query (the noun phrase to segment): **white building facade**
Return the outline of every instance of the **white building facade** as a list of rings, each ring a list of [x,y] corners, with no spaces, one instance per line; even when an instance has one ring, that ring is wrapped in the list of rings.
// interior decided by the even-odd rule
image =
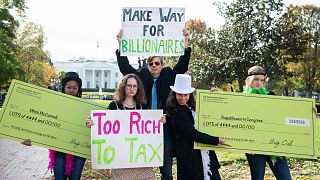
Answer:
[[[66,72],[72,71],[77,72],[82,80],[82,87],[85,88],[98,88],[113,89],[117,88],[119,83],[120,83],[123,76],[119,70],[118,66],[116,61],[110,61],[90,60],[68,60],[70,61],[62,62],[58,62],[54,63],[54,67],[56,68],[57,72],[58,73],[63,71]]]

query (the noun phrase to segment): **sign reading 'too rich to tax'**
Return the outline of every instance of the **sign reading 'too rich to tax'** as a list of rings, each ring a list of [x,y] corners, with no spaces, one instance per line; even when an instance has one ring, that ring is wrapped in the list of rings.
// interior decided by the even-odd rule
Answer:
[[[133,167],[155,167],[163,165],[163,126],[160,120],[162,114],[162,110],[99,110],[95,111],[91,111],[91,118],[95,124],[91,128],[91,149],[92,167],[99,169],[130,168]]]

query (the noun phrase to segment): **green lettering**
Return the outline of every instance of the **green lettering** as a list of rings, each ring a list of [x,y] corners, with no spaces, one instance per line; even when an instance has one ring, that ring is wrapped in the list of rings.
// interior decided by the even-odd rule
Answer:
[[[181,40],[180,43],[180,53],[184,53],[184,40]]]
[[[137,141],[139,139],[137,138],[125,138],[125,141],[130,141],[130,163],[133,163],[133,145],[134,141]]]
[[[142,52],[145,52],[145,39],[142,39]]]
[[[150,39],[147,39],[145,43],[145,52],[150,52],[151,48],[151,44]]]
[[[163,52],[163,53],[167,53],[167,46],[168,48],[167,44],[168,44],[167,40],[162,40],[164,41]]]
[[[158,53],[158,50],[157,52],[158,48],[157,49],[158,45],[158,41],[156,40],[152,40],[152,48],[153,46],[152,52],[154,52]]]
[[[132,46],[131,52],[137,52],[134,45],[134,40],[132,38],[132,44],[131,42]]]
[[[99,139],[101,140],[92,140],[92,144],[97,144],[98,146],[98,164],[101,164],[101,145],[107,141],[103,139]]]
[[[114,147],[110,146],[109,146],[105,149],[104,154],[104,162],[105,164],[109,164],[112,163],[115,158],[115,151]],[[109,159],[108,156],[110,150],[111,152],[111,156]]]
[[[157,157],[161,163],[162,161],[161,157],[158,153],[159,150],[162,145],[162,143],[158,145],[160,146],[156,147],[158,148],[156,149],[155,150],[151,144],[148,144],[148,145],[151,149],[153,153],[153,154],[150,159],[149,162],[151,162],[156,155]]]
[[[145,144],[143,144],[141,145],[140,146],[136,155],[135,162],[135,163],[138,162],[138,159],[141,154],[143,157],[144,162],[146,162],[146,149]]]
[[[174,43],[175,41],[175,53],[176,53],[180,52],[178,51],[180,44],[179,40],[175,40]]]
[[[128,51],[127,44],[128,46],[128,42],[126,40],[122,40],[121,43],[121,51],[123,52],[127,52]]]
[[[162,47],[162,52],[164,49],[164,40],[160,40],[160,43],[158,48],[158,52],[160,52],[160,48]]]
[[[127,52],[132,52],[132,46],[133,40],[131,39],[129,39],[129,51]]]
[[[168,40],[168,52],[172,51],[170,52],[174,53],[174,50],[172,46],[173,46],[173,41],[172,40]]]
[[[141,40],[137,39],[137,52],[142,52],[142,50],[140,50],[140,41]]]

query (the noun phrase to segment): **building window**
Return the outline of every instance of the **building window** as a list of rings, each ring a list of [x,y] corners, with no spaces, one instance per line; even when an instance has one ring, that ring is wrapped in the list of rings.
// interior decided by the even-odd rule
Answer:
[[[99,89],[99,81],[96,81],[96,88]]]
[[[90,81],[87,81],[87,88],[90,88]]]
[[[96,77],[99,77],[99,72],[96,72]]]
[[[118,77],[118,73],[116,71],[115,75],[116,79]]]
[[[104,88],[107,88],[107,82],[104,83]]]
[[[106,74],[105,72],[104,77],[107,78],[108,76],[107,72]]]
[[[115,82],[115,88],[119,87],[118,86],[118,82]]]

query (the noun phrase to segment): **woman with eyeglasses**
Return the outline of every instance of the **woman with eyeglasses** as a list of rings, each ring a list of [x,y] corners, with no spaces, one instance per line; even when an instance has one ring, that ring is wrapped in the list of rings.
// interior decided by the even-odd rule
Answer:
[[[146,109],[146,103],[145,94],[142,82],[138,76],[134,74],[129,74],[124,76],[121,82],[115,92],[114,96],[115,100],[110,103],[108,107],[109,110],[127,110]],[[111,179],[118,180],[155,180],[154,172],[152,167],[143,167],[139,168],[132,168],[114,169],[111,171],[112,175]],[[90,127],[94,125],[93,121],[91,119],[87,119],[87,126]],[[165,123],[165,116],[162,116],[161,122]]]
[[[111,110],[117,110],[121,109],[128,110],[141,109],[145,109],[146,104],[145,93],[143,87],[143,85],[140,79],[137,75],[133,74],[129,74],[125,76],[124,76],[121,82],[115,92],[114,96],[115,100],[110,103],[108,109]]]
[[[86,159],[81,157],[76,156],[71,154],[64,153],[49,149],[49,156],[50,160],[49,162],[48,169],[53,169],[54,177],[55,180],[64,180],[68,179],[75,180],[80,180],[82,172]],[[62,93],[63,93],[81,98],[82,94],[82,81],[79,77],[79,75],[75,72],[67,72],[61,82],[62,84]],[[25,145],[31,146],[31,141],[32,140],[28,139],[21,143]]]
[[[184,37],[184,55],[181,55],[177,63],[173,68],[165,66],[164,62],[163,57],[159,56],[150,56],[147,60],[147,68],[143,67],[139,70],[132,67],[129,63],[127,56],[120,56],[120,48],[122,36],[125,32],[121,30],[117,35],[117,40],[119,44],[119,49],[116,50],[117,61],[120,70],[123,75],[126,75],[132,73],[137,75],[141,78],[144,88],[146,94],[146,98],[147,103],[146,105],[148,109],[161,109],[166,113],[166,100],[169,95],[170,91],[170,86],[174,84],[176,74],[184,74],[188,69],[190,59],[191,49],[188,45],[188,41],[190,36],[189,30],[184,29],[180,31]],[[173,138],[172,123],[170,122],[164,125],[164,150],[163,165],[160,169],[161,177],[162,179],[171,180],[173,179],[172,174],[172,169],[174,149]],[[167,121],[171,121],[168,117]]]

